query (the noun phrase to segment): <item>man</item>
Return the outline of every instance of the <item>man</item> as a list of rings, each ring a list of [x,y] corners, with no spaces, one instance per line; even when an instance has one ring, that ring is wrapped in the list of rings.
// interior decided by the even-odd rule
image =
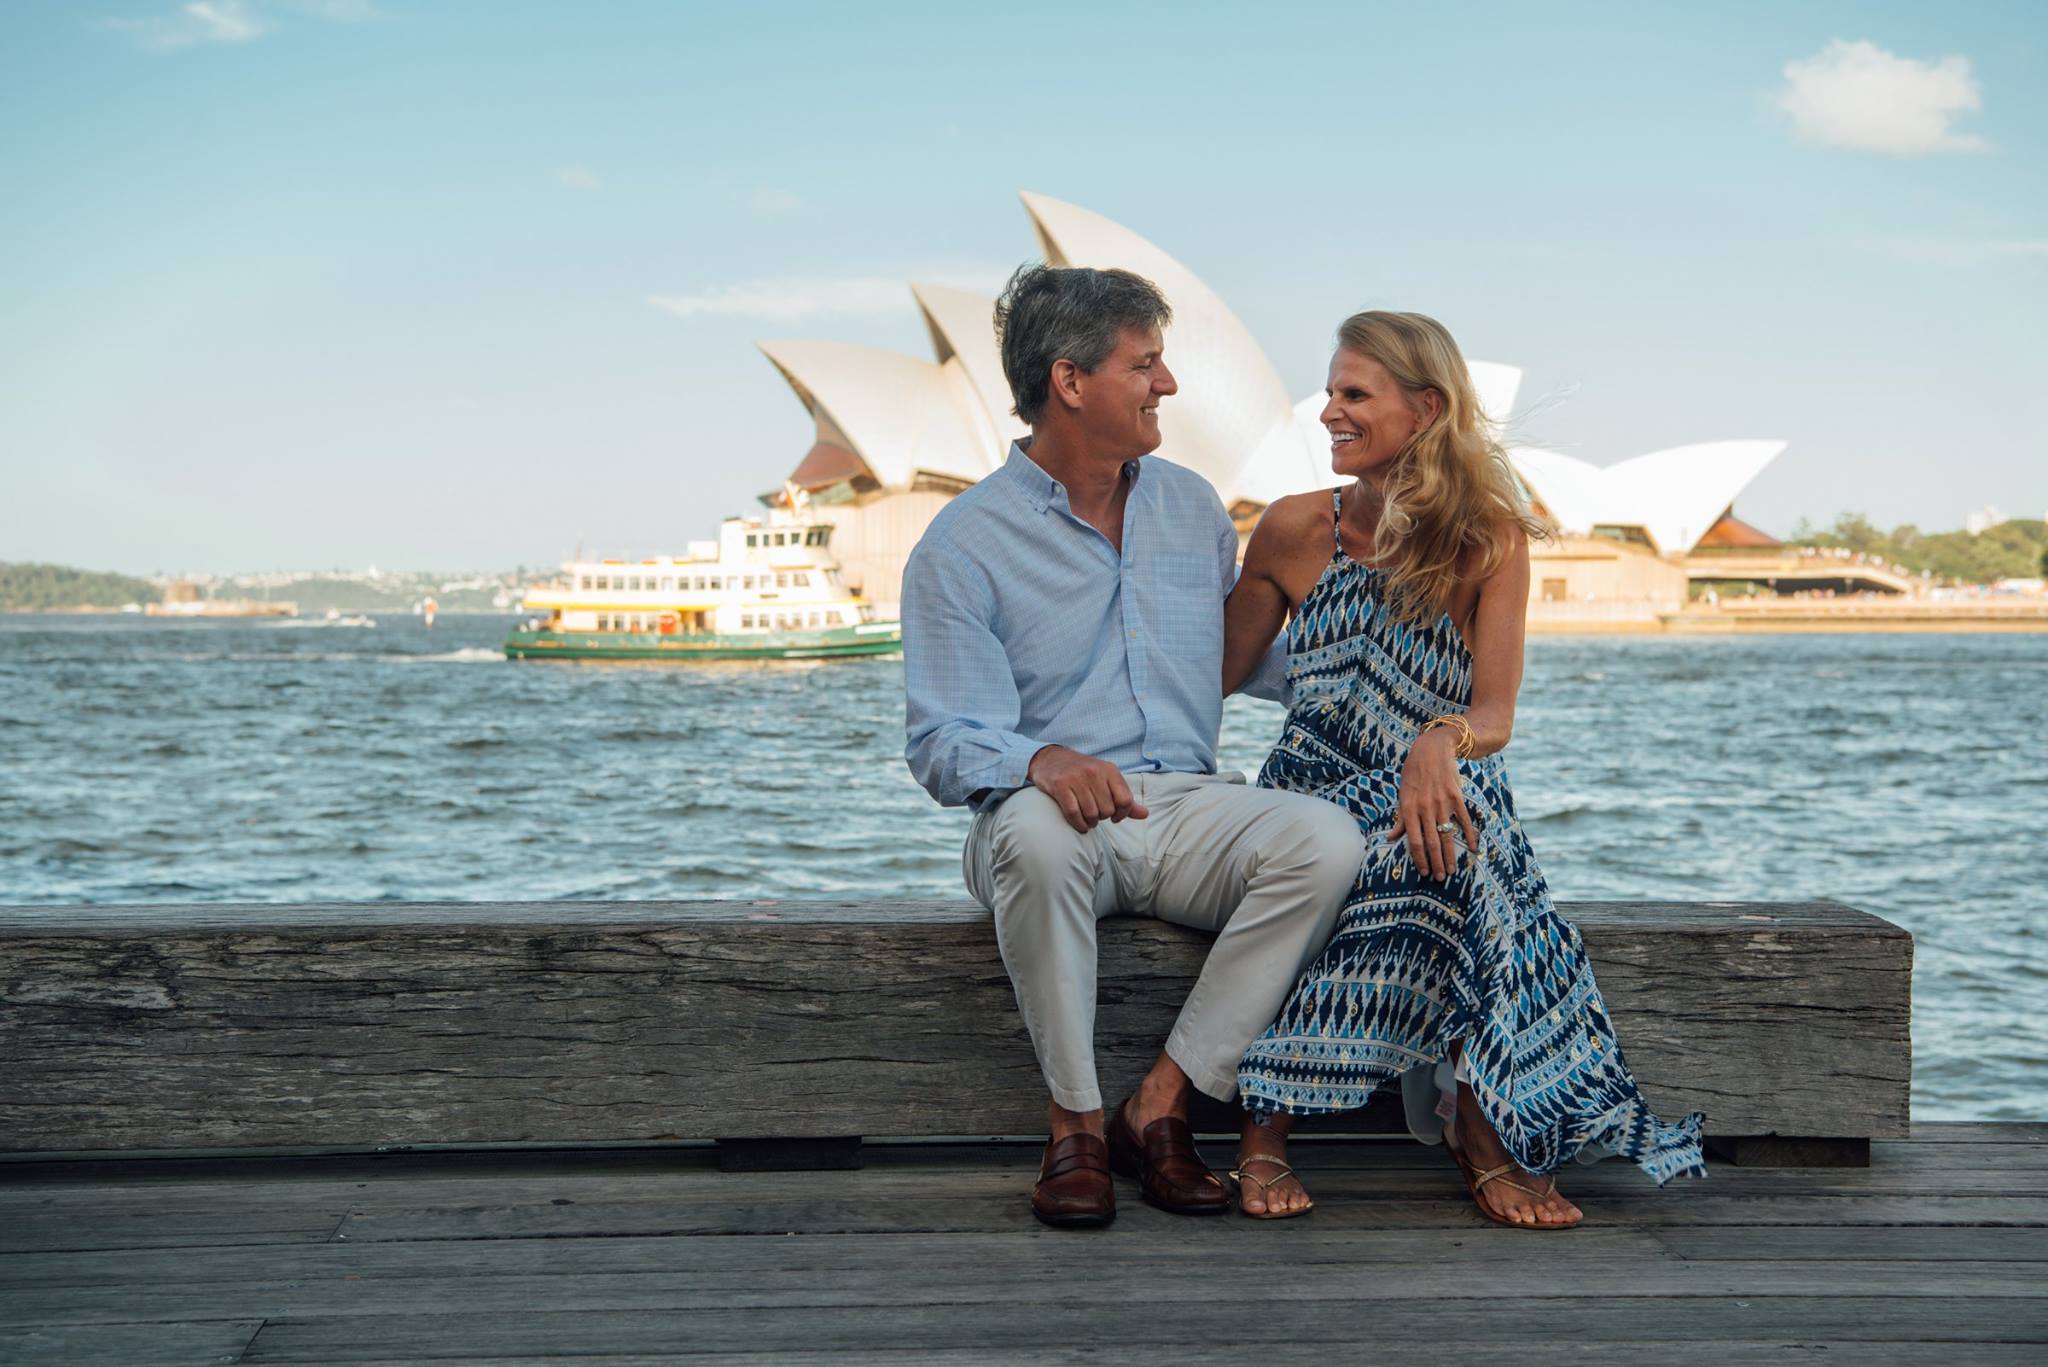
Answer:
[[[1178,1213],[1220,1213],[1229,1197],[1195,1152],[1186,1118],[1190,1087],[1229,1101],[1244,1048],[1269,1024],[1305,962],[1324,945],[1363,855],[1359,828],[1340,807],[1216,774],[1224,600],[1236,576],[1236,533],[1215,492],[1199,475],[1158,457],[1158,404],[1178,388],[1161,354],[1171,308],[1151,283],[1127,272],[1025,266],[1013,276],[995,310],[1003,367],[1029,438],[1014,445],[1004,466],[952,501],[932,523],[907,564],[902,597],[909,767],[938,802],[976,810],[963,860],[969,891],[993,912],[999,945],[1050,1092],[1050,1135],[1031,1209],[1049,1225],[1103,1225],[1115,1216],[1110,1168],[1139,1179],[1147,1201]],[[1107,1128],[1093,1059],[1097,918],[1120,910],[1221,932],[1161,1054]],[[1262,672],[1274,697],[1277,654]]]

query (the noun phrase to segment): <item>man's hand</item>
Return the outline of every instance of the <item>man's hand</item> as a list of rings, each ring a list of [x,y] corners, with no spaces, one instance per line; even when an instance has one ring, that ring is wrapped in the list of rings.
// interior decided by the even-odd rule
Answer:
[[[1105,818],[1115,822],[1127,818],[1144,819],[1148,810],[1137,802],[1121,772],[1112,764],[1059,745],[1048,745],[1034,753],[1026,773],[1031,784],[1054,800],[1073,829],[1084,834]]]

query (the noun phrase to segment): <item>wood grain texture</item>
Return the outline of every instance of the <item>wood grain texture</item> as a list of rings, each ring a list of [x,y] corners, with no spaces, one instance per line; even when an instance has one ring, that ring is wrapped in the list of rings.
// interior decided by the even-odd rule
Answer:
[[[1483,1223],[1443,1155],[1403,1141],[1303,1143],[1302,1170],[1320,1202],[1312,1219],[1277,1223],[1175,1217],[1137,1203],[1130,1183],[1114,1227],[1082,1233],[1045,1230],[1026,1211],[1033,1145],[882,1145],[862,1172],[721,1173],[708,1149],[667,1170],[647,1150],[401,1156],[0,1164],[0,1362],[390,1362],[680,1364],[1314,1364],[1383,1358],[1466,1363],[2039,1363],[2048,1340],[2048,1144],[2022,1126],[1921,1126],[1913,1140],[1877,1142],[1870,1169],[1740,1170],[1717,1162],[1708,1181],[1655,1188],[1624,1163],[1572,1169],[1561,1178],[1589,1215],[1573,1235],[1541,1238]],[[343,1216],[325,1239],[306,1239],[309,1222]],[[196,1236],[184,1247],[161,1237],[182,1221]]]
[[[1029,1134],[1043,1130],[1043,1088],[985,912],[968,904],[839,902],[277,907],[149,907],[0,910],[0,1151],[19,1153],[715,1138]],[[1836,904],[1595,904],[1562,908],[1581,928],[1632,1068],[1667,1116],[1702,1108],[1714,1134],[1878,1138],[1908,1133],[1911,938],[1896,926]],[[1207,937],[1159,922],[1117,918],[1103,924],[1097,1051],[1106,1091],[1119,1095],[1148,1067],[1206,953]]]

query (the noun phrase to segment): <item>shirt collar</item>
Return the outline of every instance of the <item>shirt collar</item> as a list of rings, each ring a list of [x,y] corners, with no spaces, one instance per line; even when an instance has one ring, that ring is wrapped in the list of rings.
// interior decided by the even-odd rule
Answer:
[[[1002,468],[1005,475],[1017,483],[1034,509],[1042,513],[1056,503],[1065,511],[1070,511],[1066,488],[1027,455],[1032,438],[1028,436],[1013,441],[1006,462]],[[1134,492],[1138,486],[1143,466],[1142,457],[1124,462],[1123,472],[1130,481]]]

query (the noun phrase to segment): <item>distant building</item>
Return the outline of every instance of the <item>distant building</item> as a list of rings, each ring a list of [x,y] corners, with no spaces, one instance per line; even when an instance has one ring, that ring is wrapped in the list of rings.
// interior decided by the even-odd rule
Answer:
[[[1001,464],[1011,441],[1025,430],[1013,415],[993,331],[993,300],[955,289],[911,284],[934,348],[931,361],[874,348],[824,341],[768,341],[759,345],[812,416],[815,437],[787,479],[811,495],[813,510],[835,523],[833,547],[848,585],[893,612],[908,553],[943,503]],[[1174,307],[1167,352],[1181,389],[1161,410],[1161,454],[1208,477],[1244,533],[1280,495],[1333,486],[1320,391],[1294,402],[1263,351],[1220,297],[1178,261],[1123,226],[1074,205],[1027,192],[1021,198],[1045,259],[1053,265],[1128,269],[1156,282]],[[1711,534],[1763,536],[1732,519],[1731,500],[1786,444],[1776,441],[1732,441],[1661,451],[1603,469],[1553,452],[1518,446],[1509,455],[1537,502],[1568,535],[1537,551],[1542,567],[1532,575],[1531,605],[1597,602],[1631,617],[1682,608],[1689,588],[1682,558]],[[1471,374],[1485,410],[1501,421],[1511,412],[1522,374],[1513,366],[1471,361]],[[781,502],[780,487],[763,502]]]
[[[2008,520],[2003,512],[1990,505],[1967,515],[1965,521],[1965,529],[1971,537],[1979,536],[1991,528],[2002,524]]]

